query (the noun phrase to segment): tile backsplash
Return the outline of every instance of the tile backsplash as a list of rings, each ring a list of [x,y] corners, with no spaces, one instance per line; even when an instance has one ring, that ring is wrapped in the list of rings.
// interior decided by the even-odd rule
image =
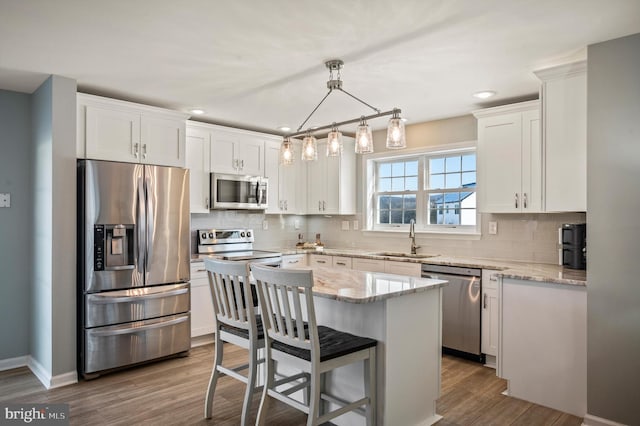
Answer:
[[[315,241],[315,234],[320,232],[322,241],[327,248],[352,248],[370,250],[408,251],[410,246],[408,235],[373,233],[353,229],[354,220],[358,222],[360,228],[363,223],[361,216],[336,216],[330,217],[318,216],[266,215],[261,212],[231,211],[213,211],[208,214],[191,214],[192,244],[192,252],[197,252],[195,230],[209,228],[253,228],[255,235],[255,247],[264,249],[275,248],[294,248],[299,233],[303,234],[304,241]],[[482,236],[471,238],[440,238],[418,233],[415,239],[420,248],[417,252],[456,256],[468,256],[553,264],[558,263],[558,228],[564,223],[586,223],[586,213],[561,213],[556,214],[481,214]],[[489,221],[497,221],[497,235],[488,235]],[[343,225],[348,225],[348,230],[343,230]]]

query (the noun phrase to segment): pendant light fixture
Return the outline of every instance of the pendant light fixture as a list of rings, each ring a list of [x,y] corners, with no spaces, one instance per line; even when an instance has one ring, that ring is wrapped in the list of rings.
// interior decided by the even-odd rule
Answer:
[[[306,136],[304,137],[302,147],[302,161],[312,161],[317,160],[318,153],[317,150],[317,141],[315,137],[308,132]]]
[[[406,147],[405,128],[404,123],[399,116],[399,114],[394,111],[394,113],[388,124],[387,130],[386,147],[389,149],[400,149]]]
[[[293,164],[294,160],[294,154],[293,145],[290,138],[287,137],[283,140],[280,151],[280,157],[282,165],[288,165]]]
[[[329,70],[330,74],[327,83],[328,92],[311,112],[294,133],[288,134],[283,140],[281,148],[281,164],[292,164],[284,158],[292,153],[292,138],[304,135],[302,150],[302,160],[307,161],[317,160],[317,140],[312,134],[322,130],[331,129],[328,135],[326,156],[339,156],[342,152],[342,134],[337,128],[350,124],[359,123],[356,130],[356,137],[355,152],[362,154],[373,152],[373,143],[372,132],[367,120],[392,115],[387,131],[387,147],[393,149],[406,147],[404,124],[400,117],[401,110],[396,108],[383,112],[367,103],[343,89],[340,71],[345,63],[339,59],[325,61],[325,65]],[[375,111],[375,114],[322,126],[313,127],[313,129],[301,130],[326,99],[334,90],[344,93],[359,102]]]
[[[326,154],[329,158],[329,156],[341,156],[343,148],[342,133],[334,126],[330,132],[328,133],[327,140]]]
[[[359,154],[365,154],[374,152],[372,132],[370,127],[367,123],[364,117],[361,117],[360,123],[356,129],[355,142],[355,152]]]

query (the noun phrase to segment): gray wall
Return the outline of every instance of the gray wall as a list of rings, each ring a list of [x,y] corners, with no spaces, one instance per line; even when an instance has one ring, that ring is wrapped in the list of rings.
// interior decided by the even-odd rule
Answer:
[[[32,94],[32,136],[33,148],[31,154],[32,211],[31,224],[33,230],[30,259],[32,266],[31,287],[31,356],[45,371],[50,377],[76,371],[76,337],[75,326],[76,308],[75,275],[76,240],[75,233],[75,185],[76,85],[74,80],[53,75]]]
[[[31,269],[30,254],[30,215],[32,210],[30,184],[30,148],[31,144],[30,121],[30,95],[0,90],[0,153],[0,192],[11,194],[11,208],[0,208],[0,343],[0,360],[29,355],[30,293],[30,273]]]
[[[588,365],[588,414],[630,425],[640,425],[640,386],[640,283],[638,279],[638,256],[640,252],[640,223],[637,218],[640,207],[640,95],[640,34],[589,46],[588,51],[588,232]]]

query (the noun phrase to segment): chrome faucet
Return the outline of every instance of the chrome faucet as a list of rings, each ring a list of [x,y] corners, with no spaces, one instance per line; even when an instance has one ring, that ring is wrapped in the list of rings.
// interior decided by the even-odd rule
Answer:
[[[417,254],[417,249],[421,246],[417,246],[415,240],[415,220],[411,218],[410,222],[409,233],[409,237],[411,240],[411,244],[410,253],[414,255]]]

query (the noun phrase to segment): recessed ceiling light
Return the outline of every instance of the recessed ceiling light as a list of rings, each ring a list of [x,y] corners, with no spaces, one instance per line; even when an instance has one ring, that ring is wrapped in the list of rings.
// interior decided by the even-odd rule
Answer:
[[[201,109],[192,109],[191,108],[190,113],[197,115],[201,115],[205,113],[205,111]]]
[[[495,95],[497,93],[494,91],[480,91],[475,93],[474,92],[473,96],[480,99],[486,99],[491,97]]]
[[[278,126],[278,130],[285,132],[288,132],[292,129],[288,126],[284,125],[279,127]]]

